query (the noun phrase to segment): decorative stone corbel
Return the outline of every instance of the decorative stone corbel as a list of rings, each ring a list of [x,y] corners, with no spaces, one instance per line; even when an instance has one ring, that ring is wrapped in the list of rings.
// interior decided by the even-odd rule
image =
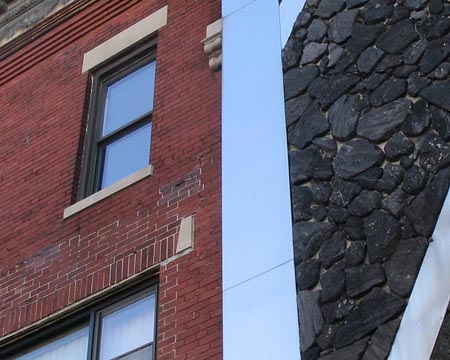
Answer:
[[[209,56],[209,66],[212,71],[216,72],[221,70],[222,62],[222,19],[220,19],[215,22],[207,26],[206,33],[206,38],[201,41],[204,45],[204,49],[205,53]]]

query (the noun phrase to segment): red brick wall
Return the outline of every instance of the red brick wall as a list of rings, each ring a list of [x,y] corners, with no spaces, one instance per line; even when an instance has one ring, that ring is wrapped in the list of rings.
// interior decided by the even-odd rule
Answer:
[[[190,0],[100,0],[0,62],[0,107],[2,114],[0,138],[0,324],[0,335],[4,336],[145,270],[159,264],[158,359],[217,359],[221,357],[221,238],[220,75],[211,72],[200,41],[204,38],[206,25],[220,18],[220,1]],[[63,221],[63,209],[72,204],[76,192],[86,112],[86,94],[89,90],[89,74],[81,74],[83,54],[168,3],[168,23],[158,34],[156,83],[152,141],[152,160],[155,174]],[[166,262],[174,254],[181,218],[195,213],[195,244],[192,252]]]

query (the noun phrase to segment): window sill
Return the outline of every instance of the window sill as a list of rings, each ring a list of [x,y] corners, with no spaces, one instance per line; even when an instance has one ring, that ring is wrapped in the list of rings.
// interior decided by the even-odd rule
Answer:
[[[112,195],[143,179],[149,176],[153,175],[153,165],[148,165],[148,166],[111,185],[87,197],[68,207],[64,209],[63,220],[87,208]]]

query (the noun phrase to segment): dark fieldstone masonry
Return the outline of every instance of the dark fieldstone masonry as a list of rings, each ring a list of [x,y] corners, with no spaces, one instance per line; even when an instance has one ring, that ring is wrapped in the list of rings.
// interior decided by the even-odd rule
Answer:
[[[294,243],[300,319],[302,359],[312,360],[367,360],[386,359],[389,353],[450,184],[450,3],[442,0],[307,0],[304,9],[299,15],[290,38],[283,52],[286,104],[294,227]],[[450,316],[446,317],[432,359],[450,359]]]

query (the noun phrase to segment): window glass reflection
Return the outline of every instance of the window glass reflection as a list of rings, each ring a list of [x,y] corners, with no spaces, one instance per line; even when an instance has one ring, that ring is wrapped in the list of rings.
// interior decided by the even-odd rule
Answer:
[[[137,119],[148,112],[152,111],[153,107],[154,88],[156,63],[153,62],[142,67],[109,86],[106,95],[102,136],[105,136],[132,121]]]
[[[100,360],[110,360],[140,347],[153,341],[154,333],[155,309],[155,294],[114,312],[103,317],[101,323]],[[130,354],[129,357],[124,357],[124,359],[140,360],[146,351],[145,350],[140,353],[136,352],[136,358]]]
[[[151,123],[148,123],[114,142],[105,146],[105,154],[102,181],[101,182],[101,188],[104,188],[125,177],[143,168],[149,164],[149,160],[151,144]]]

